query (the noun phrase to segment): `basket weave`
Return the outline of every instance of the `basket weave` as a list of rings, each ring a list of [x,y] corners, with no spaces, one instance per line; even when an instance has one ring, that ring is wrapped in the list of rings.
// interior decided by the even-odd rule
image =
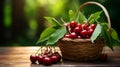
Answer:
[[[102,52],[104,45],[104,39],[99,37],[94,43],[93,42],[92,44],[90,39],[77,39],[63,38],[58,41],[58,45],[61,51],[63,59],[73,60],[78,61],[92,61],[98,59]],[[102,8],[107,18],[108,24],[108,29],[109,31],[111,27],[109,14],[108,13],[104,6],[103,6],[100,4],[96,2],[87,2],[81,5],[79,10],[78,11],[80,11],[80,9],[81,9],[85,6],[89,4],[94,4]]]

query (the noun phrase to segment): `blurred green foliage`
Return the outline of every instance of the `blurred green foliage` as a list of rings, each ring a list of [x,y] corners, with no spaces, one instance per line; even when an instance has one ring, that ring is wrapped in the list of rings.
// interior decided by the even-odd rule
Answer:
[[[75,11],[79,8],[80,4],[85,3],[83,2],[91,1],[91,0],[24,0],[24,12],[25,18],[28,22],[28,27],[26,31],[25,29],[26,33],[23,33],[28,37],[26,38],[25,38],[21,36],[19,37],[18,35],[17,39],[18,37],[18,42],[7,43],[7,44],[5,43],[1,45],[0,46],[12,46],[10,45],[15,46],[24,46],[24,45],[26,46],[33,45],[31,46],[35,45],[36,42],[39,37],[39,36],[36,37],[38,31],[39,33],[39,30],[42,30],[37,28],[42,25],[37,24],[40,23],[36,20],[40,18],[40,16],[38,16],[39,11],[45,10],[45,12],[41,12],[40,14],[45,13],[44,17],[45,16],[51,16],[57,18],[57,20],[60,20],[61,17],[68,22],[70,21],[68,21],[69,19],[68,12],[71,8],[74,12]],[[116,6],[118,5],[120,1],[116,0],[115,1],[111,0],[93,0],[92,1],[96,1],[102,4],[107,8],[109,13],[110,13],[111,18],[113,27],[114,28],[117,30],[120,30],[118,28],[119,26],[114,25],[120,21],[115,17],[118,17],[118,14],[116,14],[120,11],[119,10]],[[10,28],[12,24],[12,20],[11,17],[12,19],[11,12],[12,14],[12,9],[11,4],[12,6],[11,0],[5,0],[4,5],[4,25],[6,28]],[[91,13],[101,10],[101,9],[96,6],[92,5],[85,7],[83,11],[82,12],[88,17]],[[101,21],[106,20],[105,15],[104,17],[104,13],[100,19]],[[44,23],[44,26],[48,26],[50,24],[46,24],[46,20],[45,22],[41,22]],[[116,23],[112,22],[115,21]],[[120,33],[119,31],[117,32]],[[16,0],[18,1],[20,0]]]

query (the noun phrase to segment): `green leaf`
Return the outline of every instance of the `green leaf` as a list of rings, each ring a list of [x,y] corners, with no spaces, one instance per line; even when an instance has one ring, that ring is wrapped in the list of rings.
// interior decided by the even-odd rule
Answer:
[[[74,14],[73,10],[69,10],[69,13],[70,21],[74,20],[75,12]]]
[[[108,32],[108,27],[106,23],[102,23],[101,26],[102,24],[102,35],[104,39],[106,45],[112,49],[113,51],[113,42],[110,32]]]
[[[100,14],[103,12],[101,11],[97,12],[96,12],[90,15],[90,18],[89,16],[88,20],[92,25],[99,17],[100,19]]]
[[[100,35],[101,31],[101,25],[99,24],[98,23],[91,37],[91,40],[93,44],[94,42],[99,35]]]
[[[56,43],[59,39],[63,37],[66,32],[66,31],[65,27],[61,27],[61,28],[56,30],[50,37],[48,40],[47,45],[52,45]]]
[[[111,32],[110,30],[111,35],[114,40],[119,40],[118,34],[117,33],[115,29],[111,28]]]
[[[57,27],[55,26],[60,27],[61,25],[55,18],[51,17],[44,17],[52,26]]]
[[[48,28],[47,28],[41,33],[40,37],[37,42],[37,44],[43,42],[47,40],[54,31],[55,33],[55,29],[51,27]]]
[[[83,13],[79,12],[76,18],[76,21],[82,23],[86,21],[87,21],[87,19]]]

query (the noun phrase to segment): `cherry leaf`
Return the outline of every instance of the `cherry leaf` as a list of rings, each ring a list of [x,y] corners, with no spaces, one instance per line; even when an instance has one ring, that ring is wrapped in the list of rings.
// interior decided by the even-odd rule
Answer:
[[[94,43],[94,42],[99,35],[100,35],[101,31],[101,25],[99,24],[98,23],[91,37],[91,42]]]
[[[51,45],[55,44],[58,40],[64,36],[66,32],[66,28],[64,27],[60,27],[62,28],[58,29],[51,35],[50,36],[47,42],[47,45]]]
[[[47,40],[54,31],[55,33],[55,29],[51,27],[48,28],[47,28],[41,33],[40,37],[37,42],[36,44],[38,44]]]
[[[90,15],[90,18],[89,16],[88,20],[92,25],[98,18],[99,20],[101,13],[104,11],[99,11],[97,12],[96,12]]]

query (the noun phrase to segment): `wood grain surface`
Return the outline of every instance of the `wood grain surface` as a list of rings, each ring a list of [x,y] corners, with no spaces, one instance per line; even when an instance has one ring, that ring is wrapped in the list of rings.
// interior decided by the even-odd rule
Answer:
[[[31,64],[30,59],[29,61],[29,57],[30,55],[35,53],[40,47],[30,46],[32,47],[27,46],[29,47],[0,47],[0,67],[44,67],[44,65],[36,64]],[[115,50],[113,51],[107,47],[105,47],[105,53],[109,54],[108,55],[108,60],[105,62],[96,61],[92,62],[78,62],[66,60],[62,60],[64,61],[56,64],[54,64],[48,67],[67,67],[65,66],[70,67],[68,66],[73,67],[78,67],[83,66],[88,67],[92,67],[101,66],[99,67],[103,66],[101,67],[105,66],[112,67],[120,66],[120,47],[114,47]],[[56,48],[59,53],[60,51],[58,47],[57,46]]]

